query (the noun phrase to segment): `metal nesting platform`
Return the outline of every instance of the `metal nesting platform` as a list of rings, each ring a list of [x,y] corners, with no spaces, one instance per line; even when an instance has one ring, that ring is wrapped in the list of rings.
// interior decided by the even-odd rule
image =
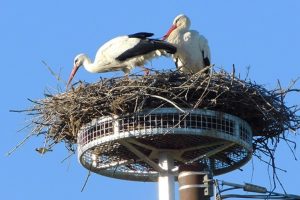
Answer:
[[[246,163],[252,157],[252,134],[251,127],[244,121],[236,116],[214,111],[202,109],[186,109],[183,112],[175,108],[157,108],[152,110],[146,110],[126,116],[109,116],[96,119],[82,127],[78,134],[78,157],[81,164],[90,171],[107,176],[121,179],[141,181],[157,181],[159,176],[163,171],[161,164],[161,155],[166,156],[171,159],[172,163],[167,172],[173,173],[175,177],[179,166],[186,164],[205,164],[214,175],[222,174],[237,169]]]

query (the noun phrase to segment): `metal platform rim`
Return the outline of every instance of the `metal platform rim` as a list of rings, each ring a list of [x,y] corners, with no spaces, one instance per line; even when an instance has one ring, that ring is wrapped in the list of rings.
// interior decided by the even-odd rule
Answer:
[[[109,143],[121,141],[125,141],[131,138],[144,137],[158,135],[169,135],[180,136],[184,135],[189,136],[197,136],[214,138],[230,142],[241,147],[246,152],[244,157],[237,163],[235,163],[234,167],[228,167],[222,170],[222,174],[233,170],[234,169],[238,168],[246,163],[250,160],[252,153],[252,130],[248,123],[236,116],[221,112],[203,109],[185,109],[185,113],[173,108],[160,108],[158,109],[150,109],[135,113],[135,116],[150,115],[159,115],[170,114],[187,115],[191,114],[198,115],[216,116],[222,119],[236,122],[234,130],[236,132],[241,131],[239,126],[243,126],[249,132],[246,138],[241,139],[241,135],[236,134],[236,135],[225,134],[224,132],[215,130],[204,130],[188,128],[156,128],[136,130],[121,132],[123,133],[118,132],[114,134],[101,137],[91,141],[83,145],[78,144],[78,158],[80,163],[86,168],[92,168],[93,171],[102,175],[123,179],[139,181],[155,181],[157,177],[157,173],[154,171],[143,172],[143,171],[130,171],[125,172],[121,171],[111,170],[109,168],[118,167],[119,164],[123,164],[117,162],[105,165],[108,168],[94,168],[91,165],[90,161],[86,162],[85,154],[97,146]],[[95,126],[99,123],[105,123],[108,121],[112,121],[118,125],[117,120],[132,116],[134,115],[123,116],[119,117],[114,115],[95,119],[81,128],[79,134],[91,127]],[[116,128],[116,132],[120,129]]]

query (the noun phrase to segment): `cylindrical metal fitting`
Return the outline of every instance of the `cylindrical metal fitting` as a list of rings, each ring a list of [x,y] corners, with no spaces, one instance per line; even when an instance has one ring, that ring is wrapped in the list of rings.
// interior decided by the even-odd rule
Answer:
[[[209,200],[212,195],[212,191],[211,182],[209,181],[211,178],[210,173],[207,171],[197,171],[201,169],[202,168],[196,167],[186,167],[179,173],[178,180],[179,184],[180,200]]]

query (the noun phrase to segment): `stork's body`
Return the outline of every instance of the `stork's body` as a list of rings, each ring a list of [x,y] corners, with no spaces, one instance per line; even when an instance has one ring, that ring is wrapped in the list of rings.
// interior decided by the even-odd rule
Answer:
[[[210,65],[211,61],[211,57],[207,39],[194,30],[189,30],[190,26],[190,21],[188,17],[184,15],[179,15],[175,18],[172,26],[164,37],[165,40],[172,44],[177,48],[177,52],[173,56],[176,66],[181,72],[186,73],[196,73],[202,69]]]
[[[76,73],[79,67],[83,65],[86,70],[92,73],[98,73],[116,71],[122,70],[126,75],[136,66],[142,66],[149,60],[159,55],[160,55],[159,51],[164,51],[168,53],[174,54],[177,48],[167,42],[160,40],[153,39],[147,38],[154,34],[142,32],[125,36],[121,36],[114,38],[103,45],[99,49],[96,54],[94,62],[85,54],[80,54],[75,57],[74,62],[74,66],[69,79],[68,86]]]

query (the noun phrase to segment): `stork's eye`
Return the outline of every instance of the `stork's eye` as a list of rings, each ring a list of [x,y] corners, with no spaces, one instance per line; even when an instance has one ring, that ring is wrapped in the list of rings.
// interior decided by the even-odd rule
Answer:
[[[176,19],[175,24],[176,24],[180,21],[182,17],[180,17]]]
[[[78,61],[78,59],[77,59],[74,61],[75,65]]]

